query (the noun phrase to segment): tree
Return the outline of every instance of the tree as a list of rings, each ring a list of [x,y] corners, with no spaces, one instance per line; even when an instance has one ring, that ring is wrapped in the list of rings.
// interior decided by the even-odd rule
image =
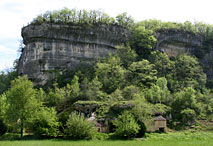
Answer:
[[[193,111],[194,109],[195,113],[199,113],[197,112],[198,110],[197,101],[195,97],[195,90],[191,87],[187,87],[189,88],[185,88],[185,90],[178,92],[173,96],[175,96],[174,98],[174,102],[172,104],[172,111],[174,119],[182,120],[184,115],[184,114],[188,113],[192,113],[192,109]]]
[[[154,84],[157,79],[157,75],[156,77],[157,72],[154,68],[154,65],[152,64],[147,60],[143,60],[138,62],[133,62],[128,69],[129,69],[130,73],[129,71],[129,78],[134,85],[135,83],[135,85],[143,87],[143,86],[148,87],[149,87]]]
[[[155,69],[157,70],[157,76],[159,77],[163,77],[170,78],[172,76],[175,65],[174,66],[174,61],[171,61],[166,53],[165,53],[158,51],[153,51],[150,56],[149,59],[150,62],[155,65]]]
[[[79,78],[77,75],[75,75],[72,80],[71,83],[72,84],[68,84],[62,89],[64,92],[64,98],[65,102],[71,103],[75,101],[73,100],[78,97],[80,93],[80,89]]]
[[[44,104],[49,107],[57,107],[61,102],[62,104],[62,102],[64,98],[65,92],[63,88],[59,88],[57,83],[54,83],[53,86],[53,88],[49,88],[48,94],[47,95],[45,99],[44,100]]]
[[[117,120],[114,120],[113,124],[116,126],[115,134],[122,137],[126,137],[131,138],[136,136],[140,129],[140,127],[136,121],[134,116],[128,111],[124,111],[121,115],[119,115]]]
[[[131,49],[130,46],[126,46],[122,45],[123,46],[119,46],[115,49],[117,49],[117,54],[119,57],[121,61],[122,66],[125,66],[123,67],[128,68],[130,64],[131,64],[136,61],[137,61],[137,56],[138,58],[137,52],[136,54],[135,50]]]
[[[140,90],[140,88],[136,86],[132,85],[128,85],[130,86],[126,86],[122,91],[122,94],[125,100],[132,100],[134,98],[135,94],[139,94]]]
[[[67,122],[66,125],[66,127],[65,132],[67,136],[72,138],[75,139],[82,139],[89,138],[89,139],[93,138],[95,132],[94,123],[89,122],[84,116],[75,112],[73,112],[70,116],[70,117]]]
[[[123,92],[119,89],[116,89],[115,91],[110,94],[111,100],[109,101],[120,101],[124,100],[122,93]]]
[[[128,28],[132,28],[134,25],[134,19],[130,16],[128,16],[126,12],[121,14],[120,14],[116,16],[116,20],[118,24],[118,25]]]
[[[149,124],[151,120],[152,122],[153,118],[153,109],[154,111],[153,105],[147,102],[147,101],[142,94],[139,94],[135,95],[135,96],[133,101],[135,106],[134,107],[132,110],[133,115],[135,116],[138,121],[140,121],[140,123],[143,122],[147,127]]]
[[[10,86],[11,81],[15,79],[17,76],[17,71],[15,70],[9,70],[5,72],[3,71],[0,72],[0,95],[6,91],[7,91]]]
[[[174,88],[181,90],[185,88],[186,87],[193,87],[193,88],[202,90],[205,86],[206,80],[206,75],[203,71],[203,70],[198,61],[196,58],[189,56],[185,54],[181,54],[183,55],[179,55],[175,61],[175,74],[174,79],[176,82],[176,87]]]
[[[58,131],[59,124],[58,119],[56,115],[56,112],[54,108],[50,108],[42,106],[38,108],[38,109],[30,120],[30,129],[34,134],[35,135],[40,137],[43,136],[48,136],[55,137],[58,135],[59,129]]]
[[[96,77],[90,82],[86,82],[86,80],[83,81],[85,81],[84,83],[84,87],[81,93],[80,97],[84,100],[86,99],[87,100],[106,100],[107,94],[105,92],[101,91],[102,86],[103,86],[101,82],[97,80],[99,79]]]
[[[3,119],[1,120],[5,119],[7,109],[8,109],[7,99],[6,94],[2,94],[1,96],[0,94],[0,119]]]
[[[8,107],[6,101],[6,96],[7,95],[3,94],[1,95],[0,96],[0,136],[6,133],[7,131],[7,125],[5,124],[5,120],[6,112]]]
[[[118,88],[121,88],[125,82],[125,80],[126,70],[121,66],[121,62],[119,57],[115,56],[110,56],[105,62],[101,63],[97,63],[95,69],[95,74],[97,75],[98,79],[103,85],[103,90],[108,93],[112,93],[114,91]]]
[[[150,54],[152,50],[155,43],[156,43],[157,39],[154,37],[153,32],[154,31],[150,30],[147,29],[143,26],[138,25],[133,32],[133,36],[131,42],[130,41],[131,45],[131,48],[135,49],[138,55],[139,54],[142,58],[147,59],[147,58]]]
[[[38,103],[35,97],[35,91],[33,88],[33,83],[27,79],[27,76],[22,76],[24,77],[19,77],[12,81],[11,83],[11,87],[6,94],[8,104],[8,108],[6,112],[6,117],[9,123],[13,123],[18,124],[19,128],[20,126],[20,130],[21,138],[23,135],[23,131],[26,126],[27,128],[27,123],[29,118],[33,116],[34,112],[36,109],[38,105]]]

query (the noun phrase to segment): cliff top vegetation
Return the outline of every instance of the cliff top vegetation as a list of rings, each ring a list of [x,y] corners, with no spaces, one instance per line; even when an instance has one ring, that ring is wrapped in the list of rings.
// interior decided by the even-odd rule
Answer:
[[[102,24],[113,25],[117,25],[128,28],[132,27],[134,23],[134,19],[130,16],[127,15],[127,13],[123,13],[116,16],[116,18],[112,17],[105,13],[99,10],[81,10],[64,8],[64,9],[52,11],[47,11],[47,12],[36,17],[31,23],[32,24],[52,23],[59,24],[83,24],[87,25]]]

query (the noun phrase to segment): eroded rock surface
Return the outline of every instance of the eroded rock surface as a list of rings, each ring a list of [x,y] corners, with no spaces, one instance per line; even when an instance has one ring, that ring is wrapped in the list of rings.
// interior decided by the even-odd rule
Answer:
[[[21,58],[20,56],[18,67],[19,74],[27,74],[29,78],[36,80],[41,84],[44,84],[50,78],[54,77],[54,70],[61,71],[68,69],[74,69],[82,64],[86,65],[90,64],[91,60],[95,58],[106,56],[110,53],[114,53],[117,45],[124,43],[130,34],[128,30],[115,25],[94,25],[92,26],[74,25],[44,24],[40,25],[31,25],[33,24],[27,26],[22,29],[22,35],[25,46],[22,51]]]

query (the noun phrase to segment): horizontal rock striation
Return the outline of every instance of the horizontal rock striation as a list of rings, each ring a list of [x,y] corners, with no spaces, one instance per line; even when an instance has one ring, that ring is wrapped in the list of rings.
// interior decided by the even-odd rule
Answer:
[[[183,53],[195,54],[195,51],[198,49],[202,48],[202,45],[203,41],[201,36],[193,34],[192,33],[175,30],[159,30],[155,35],[157,39],[156,48],[166,53],[170,56],[172,56],[176,57],[178,54]]]
[[[82,64],[86,65],[90,64],[91,60],[95,58],[106,56],[110,53],[114,53],[116,45],[120,45],[125,42],[130,35],[130,32],[126,29],[123,28],[116,25],[101,25],[95,24],[91,26],[76,25],[49,24],[45,23],[40,25],[31,24],[23,28],[22,31],[23,42],[26,46],[22,49],[22,53],[18,65],[18,70],[19,74],[26,74],[29,78],[38,80],[39,83],[43,84],[49,79],[54,76],[52,72],[56,71],[61,71],[69,69],[74,69]]]

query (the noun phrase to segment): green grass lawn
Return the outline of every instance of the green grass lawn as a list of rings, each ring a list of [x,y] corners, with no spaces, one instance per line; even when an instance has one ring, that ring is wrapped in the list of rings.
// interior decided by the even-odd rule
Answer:
[[[101,140],[81,141],[61,140],[54,139],[50,140],[1,140],[0,142],[0,146],[213,146],[213,132],[194,132],[196,133],[190,132],[173,132],[175,133],[156,134],[158,133],[147,134],[148,137],[145,139],[125,140]]]

